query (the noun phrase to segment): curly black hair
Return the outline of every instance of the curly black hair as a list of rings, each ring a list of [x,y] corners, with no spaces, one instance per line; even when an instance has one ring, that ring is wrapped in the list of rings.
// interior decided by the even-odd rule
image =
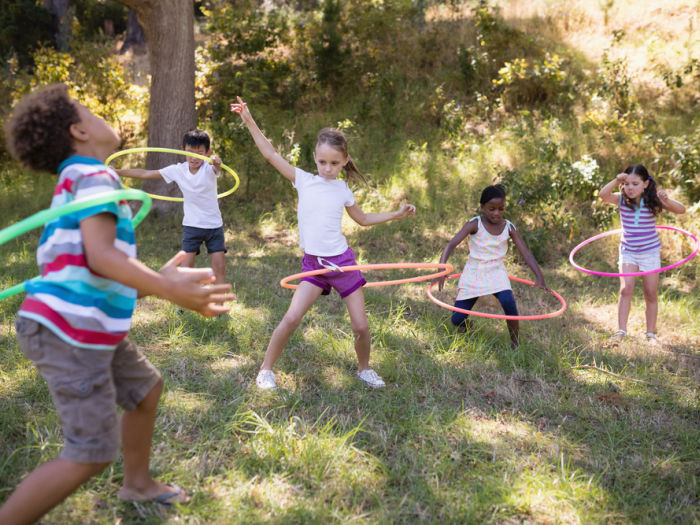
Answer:
[[[506,192],[504,187],[500,183],[495,185],[489,186],[482,191],[480,199],[480,203],[482,206],[491,200],[496,198],[500,199],[504,199],[506,196]]]
[[[68,87],[64,84],[53,84],[34,91],[19,101],[13,109],[12,115],[5,125],[8,149],[12,156],[25,166],[37,171],[57,173],[60,163],[74,153],[74,141],[70,131],[70,126],[80,121],[77,109],[68,92]]]

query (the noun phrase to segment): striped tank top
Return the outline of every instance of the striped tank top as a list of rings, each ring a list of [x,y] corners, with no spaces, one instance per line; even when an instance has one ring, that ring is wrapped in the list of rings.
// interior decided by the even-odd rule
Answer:
[[[112,350],[127,335],[136,301],[137,291],[94,272],[87,264],[80,227],[80,220],[101,213],[109,213],[115,216],[116,234],[115,247],[130,257],[136,257],[135,235],[131,220],[131,211],[126,201],[117,203],[109,202],[56,218],[45,225],[37,251],[37,261],[42,278],[26,282],[27,295],[17,315],[32,319],[48,328],[67,343],[77,347],[98,350]],[[121,189],[122,185],[117,174],[98,160],[86,157],[72,156],[63,162],[59,168],[60,175],[51,203],[52,209],[77,199]]]
[[[656,224],[656,218],[652,212],[645,206],[643,196],[638,206],[633,209],[625,205],[621,194],[618,206],[620,214],[623,233],[622,234],[620,250],[633,253],[641,253],[659,249],[661,245],[659,237],[655,228]]]

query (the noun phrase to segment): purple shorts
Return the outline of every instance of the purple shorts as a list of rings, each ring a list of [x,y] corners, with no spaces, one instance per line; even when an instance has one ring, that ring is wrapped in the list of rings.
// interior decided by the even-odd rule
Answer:
[[[337,271],[308,277],[303,277],[300,281],[307,281],[314,285],[323,289],[322,295],[328,295],[333,287],[343,299],[367,283],[360,270],[344,272]],[[304,255],[302,263],[302,271],[305,272],[331,267],[334,265],[339,267],[355,265],[356,264],[354,252],[350,247],[343,253],[336,256],[324,257],[307,254]]]

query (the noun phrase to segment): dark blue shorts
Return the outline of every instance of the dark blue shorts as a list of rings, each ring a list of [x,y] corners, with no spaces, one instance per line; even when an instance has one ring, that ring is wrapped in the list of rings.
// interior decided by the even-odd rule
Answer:
[[[189,253],[196,253],[198,256],[200,252],[200,247],[203,241],[206,245],[208,253],[221,252],[226,252],[223,227],[211,229],[193,227],[189,226],[183,226],[182,250]]]
[[[517,307],[513,293],[511,289],[506,289],[493,294],[499,301],[504,311],[505,315],[510,315],[517,316],[518,312]],[[471,310],[479,297],[473,297],[462,300],[457,300],[454,306],[465,310]],[[460,312],[453,312],[451,321],[455,326],[459,326],[465,323],[469,316],[468,315]]]

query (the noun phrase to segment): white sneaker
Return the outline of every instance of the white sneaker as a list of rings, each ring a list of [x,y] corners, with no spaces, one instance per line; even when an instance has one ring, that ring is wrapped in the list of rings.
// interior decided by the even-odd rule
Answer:
[[[647,345],[654,346],[661,346],[660,341],[657,339],[655,334],[650,332],[651,333],[646,333],[645,337]]]
[[[259,389],[264,390],[276,390],[277,388],[274,371],[270,370],[260,370],[256,378],[256,385]]]
[[[385,387],[385,382],[374,370],[370,369],[366,369],[358,373],[358,378],[362,381],[368,385],[373,388],[378,388]]]

